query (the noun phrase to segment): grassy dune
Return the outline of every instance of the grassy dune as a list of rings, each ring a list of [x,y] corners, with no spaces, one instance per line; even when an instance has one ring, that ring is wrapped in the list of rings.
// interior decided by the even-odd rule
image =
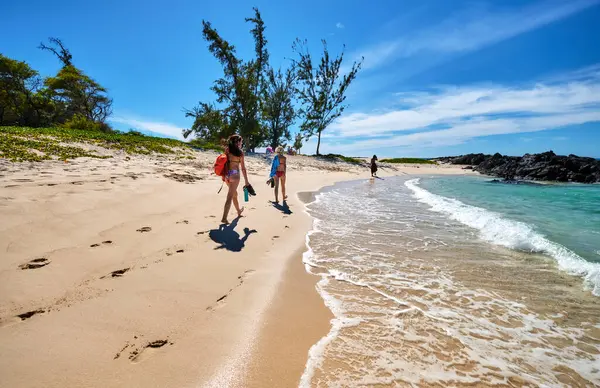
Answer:
[[[12,127],[0,127],[0,157],[13,161],[38,161],[54,159],[71,159],[79,157],[108,158],[112,156],[100,155],[94,151],[83,148],[82,144],[87,144],[101,147],[111,150],[120,150],[130,154],[175,154],[190,148],[187,144],[177,140],[164,138],[145,136],[138,133],[104,132],[62,128],[58,127],[46,128]]]

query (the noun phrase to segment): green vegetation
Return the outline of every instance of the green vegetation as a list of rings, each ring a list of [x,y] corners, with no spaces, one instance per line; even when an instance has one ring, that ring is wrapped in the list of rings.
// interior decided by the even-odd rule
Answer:
[[[92,151],[86,150],[76,144],[68,145],[68,143],[80,143],[98,146],[113,150],[120,150],[130,154],[172,154],[189,149],[185,143],[172,139],[152,137],[134,133],[106,132],[91,130],[84,130],[59,127],[42,128],[16,127],[0,127],[0,157],[13,161],[39,161],[53,159],[73,159],[79,157],[107,158],[111,156],[102,156]]]
[[[344,54],[331,55],[324,40],[321,54],[313,58],[306,40],[296,39],[291,48],[296,58],[289,61],[289,67],[275,69],[271,66],[265,33],[266,27],[258,9],[254,8],[254,15],[244,20],[251,25],[250,33],[254,42],[254,56],[249,59],[241,58],[233,45],[223,38],[208,20],[202,20],[202,36],[208,44],[208,50],[222,66],[222,76],[213,82],[211,89],[215,97],[213,102],[201,102],[193,109],[185,111],[185,115],[194,119],[191,128],[183,130],[183,137],[193,136],[192,147],[222,151],[221,141],[234,133],[240,134],[244,139],[244,148],[250,152],[261,146],[286,146],[292,142],[298,152],[304,141],[318,135],[316,154],[319,155],[322,132],[341,115],[345,108],[346,93],[361,67],[362,60],[343,67]],[[27,63],[0,55],[0,157],[16,161],[41,160],[57,157],[67,159],[81,156],[98,157],[95,153],[76,146],[65,146],[63,142],[84,142],[133,153],[173,153],[171,147],[184,145],[173,140],[143,136],[139,132],[128,135],[113,131],[107,121],[112,112],[112,101],[106,89],[76,66],[71,53],[59,38],[49,38],[47,44],[41,43],[38,48],[52,54],[62,65],[54,76],[42,76]],[[293,138],[290,129],[296,120],[301,120],[299,133]],[[350,163],[362,163],[359,159],[333,156]]]
[[[328,154],[326,155],[315,155],[315,156],[329,160],[339,160],[352,164],[364,164],[365,162],[366,161],[357,158],[349,157],[343,155],[337,154]]]
[[[269,55],[266,46],[267,42],[264,36],[264,23],[258,10],[254,7],[254,18],[245,18],[246,22],[252,23],[253,27],[250,31],[254,39],[255,45],[255,58],[246,61],[239,57],[234,46],[222,37],[209,21],[202,20],[203,28],[202,33],[204,38],[208,43],[209,52],[219,61],[223,69],[223,76],[215,81],[210,89],[214,92],[219,109],[212,103],[201,102],[198,107],[186,112],[186,116],[195,118],[192,128],[183,132],[185,138],[192,133],[208,142],[218,142],[221,138],[225,138],[237,131],[244,139],[246,149],[251,150],[263,144],[267,138],[266,128],[261,123],[262,98],[266,92],[266,83],[265,78],[268,65]]]
[[[343,55],[331,56],[324,39],[322,55],[314,60],[307,47],[307,42],[297,39],[291,48],[297,57],[288,68],[275,70],[269,63],[269,55],[265,33],[266,27],[258,10],[254,8],[254,16],[244,20],[252,24],[251,34],[254,40],[254,58],[247,60],[240,58],[234,46],[222,37],[209,21],[203,21],[203,36],[208,44],[208,50],[221,64],[223,71],[222,77],[214,81],[211,89],[215,94],[216,102],[200,102],[195,108],[186,111],[186,116],[195,118],[191,128],[183,131],[184,138],[192,135],[208,143],[217,143],[237,131],[244,139],[244,147],[249,150],[268,145],[275,147],[293,140],[289,129],[299,117],[302,121],[300,128],[301,136],[307,140],[314,135],[318,135],[317,156],[320,148],[321,134],[344,110],[347,89],[358,73],[362,62],[354,62],[346,73],[342,67]]]
[[[224,151],[224,146],[219,143],[209,142],[197,138],[190,141],[187,144],[192,147],[204,150],[211,150],[215,151],[220,152],[220,153]]]
[[[105,121],[112,112],[112,101],[107,94],[107,90],[72,64],[72,56],[59,39],[49,38],[50,46],[41,44],[39,48],[51,52],[61,61],[63,66],[54,77],[43,78],[25,62],[12,59],[0,54],[0,126],[10,126],[45,127],[65,125],[69,128],[112,131]]]
[[[291,134],[289,128],[295,121],[297,114],[294,108],[293,102],[295,90],[294,86],[295,78],[294,69],[288,68],[284,75],[280,70],[276,72],[271,68],[267,73],[267,86],[264,95],[264,99],[262,112],[267,134],[267,142],[274,149],[279,145],[284,145],[286,142],[291,140]]]
[[[436,164],[436,162],[431,160],[418,158],[394,158],[390,159],[383,159],[379,161],[382,163],[388,163],[407,164]]]
[[[330,56],[325,39],[322,40],[323,48],[323,56],[314,63],[307,46],[307,42],[297,39],[292,46],[299,59],[293,63],[297,71],[298,85],[296,90],[301,107],[299,114],[304,118],[300,128],[306,140],[316,134],[318,138],[316,154],[319,155],[321,139],[321,133],[336,119],[341,115],[347,106],[344,102],[346,98],[346,91],[356,76],[362,65],[363,58],[360,62],[354,62],[347,72],[341,72],[344,54],[334,58]]]
[[[301,133],[298,133],[295,138],[294,145],[293,145],[298,154],[300,154],[301,149],[303,145],[303,137]]]
[[[0,157],[16,162],[29,161],[39,161],[52,159],[55,157],[61,160],[72,159],[79,157],[83,157],[104,158],[104,157],[87,151],[82,148],[78,147],[62,145],[57,141],[49,139],[31,140],[13,136],[7,136],[0,133]]]

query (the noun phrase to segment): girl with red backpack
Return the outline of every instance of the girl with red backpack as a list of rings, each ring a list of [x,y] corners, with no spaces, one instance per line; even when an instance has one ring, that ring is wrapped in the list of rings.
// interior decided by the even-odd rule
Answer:
[[[222,178],[228,187],[228,191],[221,222],[225,224],[229,224],[228,217],[232,201],[239,217],[242,217],[242,214],[245,208],[239,206],[238,195],[237,191],[240,181],[240,177],[243,176],[245,183],[245,187],[251,187],[249,183],[244,160],[244,155],[242,149],[243,140],[241,136],[237,135],[233,135],[229,137],[225,151],[225,155],[227,156],[227,162],[221,174]]]

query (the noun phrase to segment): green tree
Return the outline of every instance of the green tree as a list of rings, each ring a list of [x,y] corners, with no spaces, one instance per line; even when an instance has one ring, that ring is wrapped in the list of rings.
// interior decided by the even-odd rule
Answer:
[[[61,40],[56,38],[51,37],[47,40],[53,45],[47,47],[44,43],[40,43],[39,49],[52,52],[63,64],[63,66],[72,66],[72,56],[70,52],[63,44]]]
[[[91,122],[104,123],[112,113],[112,99],[108,97],[107,90],[72,64],[72,56],[59,39],[49,38],[50,42],[56,47],[40,45],[40,49],[50,51],[64,64],[55,77],[47,77],[45,82],[49,95],[56,106],[55,121],[63,123],[77,115],[81,116]],[[102,128],[109,128],[105,124]]]
[[[220,111],[224,118],[223,122],[228,124],[231,128],[236,129],[245,140],[246,149],[251,150],[263,144],[267,137],[265,129],[260,125],[261,103],[260,97],[265,87],[264,79],[269,57],[267,49],[267,41],[264,35],[265,27],[259,11],[254,7],[254,17],[245,19],[248,22],[253,23],[253,27],[250,31],[255,41],[255,58],[245,62],[237,56],[235,47],[221,37],[215,28],[207,21],[203,21],[203,37],[209,44],[208,49],[223,67],[223,76],[215,81],[210,89],[215,93],[217,102],[224,106]],[[201,103],[195,110],[202,112],[204,110]],[[197,132],[192,128],[190,133]],[[202,132],[196,134],[202,136]]]
[[[45,110],[47,107],[47,101],[42,97],[41,90],[43,84],[38,72],[30,67],[26,62],[15,60],[0,54],[0,125],[38,126],[44,124],[45,114]]]
[[[295,139],[294,144],[294,148],[297,152],[299,154],[301,149],[303,145],[303,137],[301,133],[297,133]]]
[[[289,128],[293,123],[296,117],[296,113],[293,104],[295,90],[294,86],[295,78],[295,73],[293,68],[288,68],[284,75],[279,69],[276,73],[272,68],[267,73],[267,86],[265,90],[263,102],[263,117],[268,133],[268,140],[271,146],[275,148],[286,140],[291,140],[291,136]]]
[[[74,66],[70,65],[62,67],[55,77],[50,77],[45,80],[45,84],[50,92],[52,97],[64,110],[59,121],[63,122],[76,115],[80,115],[91,121],[104,123],[106,119],[112,112],[112,100],[107,95],[107,90]]]
[[[91,131],[99,131],[108,132],[113,131],[107,123],[101,122],[93,121],[84,116],[80,114],[75,114],[66,121],[65,123],[61,124],[62,127],[72,129],[79,129]]]
[[[344,55],[343,51],[338,57],[331,58],[325,40],[322,41],[323,47],[323,54],[316,69],[311,56],[308,50],[306,40],[302,41],[298,39],[293,43],[293,50],[299,57],[294,62],[297,72],[298,83],[297,90],[298,98],[302,106],[300,112],[304,119],[301,128],[307,140],[316,133],[318,137],[316,154],[319,155],[321,139],[321,133],[337,118],[342,114],[347,105],[344,104],[347,89],[355,78],[362,65],[362,61],[353,63],[350,69],[344,75],[341,67]]]
[[[234,133],[234,129],[229,125],[227,116],[222,111],[217,109],[212,103],[201,103],[199,105],[191,110],[186,110],[186,117],[194,117],[194,122],[191,128],[183,131],[184,138],[188,138],[191,134],[195,134],[196,137],[205,141],[213,143],[217,143],[222,139],[224,139]]]

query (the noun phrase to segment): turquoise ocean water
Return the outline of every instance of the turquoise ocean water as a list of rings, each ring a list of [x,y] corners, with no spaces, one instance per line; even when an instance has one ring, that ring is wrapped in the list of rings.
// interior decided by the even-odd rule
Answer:
[[[546,254],[556,260],[561,269],[585,277],[587,285],[593,289],[595,294],[600,296],[600,236],[600,185],[560,184],[512,184],[494,183],[492,179],[485,177],[439,177],[437,178],[423,178],[408,187],[415,189],[423,202],[434,206],[436,210],[477,229],[481,238],[493,244],[501,245],[512,249]],[[428,192],[418,191],[420,187]]]
[[[556,260],[560,268],[571,273],[584,276],[587,284],[600,297],[600,185],[564,184],[512,184],[494,183],[492,179],[485,177],[439,177],[437,178],[422,178],[410,185],[424,203],[434,206],[435,210],[478,230],[481,238],[493,244],[502,245],[511,249],[545,254]],[[427,191],[419,191],[419,187]]]

